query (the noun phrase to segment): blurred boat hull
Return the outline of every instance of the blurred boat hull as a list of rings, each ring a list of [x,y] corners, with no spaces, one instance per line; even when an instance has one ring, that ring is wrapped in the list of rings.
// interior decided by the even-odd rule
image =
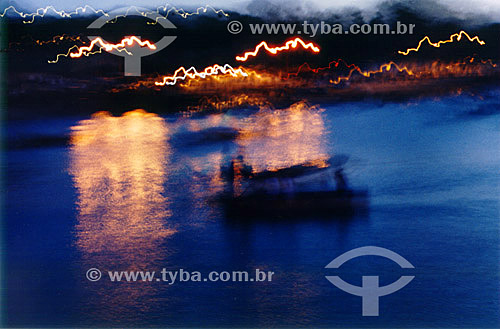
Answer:
[[[348,217],[357,214],[367,212],[369,204],[369,194],[366,190],[354,191],[326,191],[300,192],[292,194],[276,194],[256,193],[234,197],[226,196],[222,197],[227,216],[232,218],[267,217],[285,218],[296,217]]]

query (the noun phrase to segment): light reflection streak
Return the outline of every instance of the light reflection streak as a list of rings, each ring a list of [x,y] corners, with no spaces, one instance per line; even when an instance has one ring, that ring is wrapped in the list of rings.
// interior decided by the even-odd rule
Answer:
[[[166,176],[166,160],[170,152],[167,145],[167,128],[163,120],[155,115],[140,111],[131,111],[120,117],[113,117],[104,111],[96,114],[89,120],[81,121],[78,126],[72,127],[70,172],[78,193],[78,204],[77,246],[86,253],[92,254],[104,251],[114,251],[127,260],[153,251],[157,243],[174,232],[171,228],[166,227],[164,219],[170,215],[165,206],[169,202],[162,194]]]
[[[320,108],[309,105],[305,102],[299,102],[286,109],[279,110],[264,108],[243,123],[237,142],[246,163],[252,166],[254,173],[266,170],[275,170],[305,163],[318,166],[326,166],[326,161],[329,157],[326,138],[326,130]]]
[[[166,124],[162,118],[141,110],[136,110],[115,118],[106,112],[99,112],[93,115],[91,119],[80,121],[77,126],[72,127],[69,171],[72,177],[77,193],[77,223],[75,228],[76,246],[81,252],[84,270],[91,267],[99,267],[105,276],[107,270],[147,270],[153,268],[167,256],[163,245],[168,237],[175,233],[175,229],[165,220],[170,217],[169,200],[163,193],[167,175],[167,168],[170,151],[167,141],[168,131]],[[127,307],[141,307],[140,297],[150,296],[155,293],[155,287],[150,284],[132,285],[120,285],[115,283],[111,288],[104,285],[95,286],[95,302],[100,307],[92,307],[91,310],[97,310],[103,307],[113,307],[113,311],[123,308],[125,312]]]

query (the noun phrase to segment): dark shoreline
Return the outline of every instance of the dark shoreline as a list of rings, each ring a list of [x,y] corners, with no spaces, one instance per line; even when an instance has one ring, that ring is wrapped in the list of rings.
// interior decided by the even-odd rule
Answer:
[[[230,95],[190,93],[182,92],[177,89],[146,90],[134,91],[129,90],[117,93],[104,93],[90,92],[84,89],[75,89],[70,92],[53,90],[41,92],[33,91],[28,94],[9,95],[7,107],[7,120],[14,120],[81,115],[89,115],[98,111],[108,111],[116,115],[120,115],[125,112],[133,109],[142,108],[152,113],[165,114],[177,113],[198,108],[203,98],[216,97],[221,100],[226,100]],[[269,89],[242,90],[231,95],[250,95],[264,100],[274,108],[285,108],[296,102],[304,100],[312,104],[321,104],[351,102],[409,102],[429,97],[443,97],[466,93],[473,95],[482,94],[497,87],[498,75],[493,75],[488,77],[476,78],[461,78],[417,81],[405,81],[398,83],[387,82],[383,84],[375,81],[352,85],[345,88],[319,88],[289,89],[273,90],[275,95],[269,96]],[[200,114],[230,109],[217,109],[206,106],[200,109]],[[232,106],[229,108],[252,108],[256,105],[242,103],[238,106]]]

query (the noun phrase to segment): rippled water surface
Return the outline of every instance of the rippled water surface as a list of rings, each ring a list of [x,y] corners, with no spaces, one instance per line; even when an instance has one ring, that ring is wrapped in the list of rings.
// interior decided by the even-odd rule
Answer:
[[[363,103],[317,106],[299,103],[285,110],[238,110],[187,118],[180,115],[161,116],[137,110],[116,118],[102,112],[86,118],[67,118],[9,123],[7,158],[7,194],[5,223],[8,314],[8,324],[19,326],[177,325],[192,326],[240,326],[443,327],[495,327],[499,324],[499,218],[500,116],[494,112],[482,115],[473,112],[483,101],[462,95],[438,101],[424,100],[412,105]],[[234,154],[241,154],[254,170],[273,170],[307,162],[321,166],[332,154],[348,154],[350,158],[345,170],[351,186],[370,190],[369,213],[346,218],[257,219],[249,221],[227,218],[214,197],[225,189],[220,170]],[[331,260],[350,249],[369,245],[384,247],[401,254],[413,264],[415,279],[402,290],[380,299],[380,317],[361,317],[361,298],[344,293],[324,279],[334,271],[324,268]],[[142,270],[181,269],[201,272],[263,269],[276,272],[273,282],[181,282],[171,285],[160,282],[113,283],[103,279],[89,283],[84,274],[91,267],[107,270]],[[379,275],[381,284],[389,284],[407,272],[388,260],[371,258],[352,260],[337,272],[347,281],[360,286],[362,275]],[[30,140],[50,135],[57,142],[33,145]]]

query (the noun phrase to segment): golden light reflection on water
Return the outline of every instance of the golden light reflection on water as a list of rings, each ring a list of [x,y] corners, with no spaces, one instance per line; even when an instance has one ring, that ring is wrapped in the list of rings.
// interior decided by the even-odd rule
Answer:
[[[89,120],[81,121],[78,126],[72,127],[70,173],[73,177],[74,183],[78,193],[78,209],[77,242],[78,247],[87,253],[97,253],[105,250],[119,252],[126,256],[135,249],[145,250],[157,241],[172,234],[173,230],[165,226],[165,218],[170,215],[166,207],[168,201],[162,194],[166,173],[166,161],[169,151],[167,145],[167,129],[162,118],[139,110],[126,113],[121,117],[113,117],[105,112],[98,112]]]
[[[76,227],[77,245],[85,254],[93,254],[105,251],[114,253],[124,260],[138,259],[143,255],[148,261],[154,256],[154,251],[164,239],[174,233],[173,229],[168,227],[165,220],[170,214],[168,208],[168,199],[162,194],[166,176],[166,162],[170,153],[167,142],[168,131],[163,119],[153,114],[140,110],[125,113],[122,117],[114,117],[105,112],[99,112],[93,115],[91,119],[81,121],[78,126],[72,127],[70,172],[77,190],[78,223]]]
[[[286,109],[275,110],[267,108],[263,108],[253,116],[249,117],[243,124],[237,142],[246,163],[252,166],[253,171],[276,170],[300,164],[307,163],[321,167],[326,165],[326,161],[329,157],[327,146],[326,130],[322,116],[322,110],[315,106],[311,106],[304,102],[299,102]]]
[[[82,255],[82,273],[92,267],[99,267],[105,274],[107,270],[159,270],[167,264],[169,259],[168,237],[175,233],[175,227],[167,221],[171,216],[169,198],[174,198],[182,191],[188,198],[186,216],[179,225],[201,226],[206,224],[214,210],[208,202],[215,195],[223,190],[226,182],[221,177],[221,166],[228,164],[232,156],[229,149],[234,147],[244,155],[245,159],[256,171],[273,170],[307,162],[321,165],[328,157],[326,130],[320,109],[303,103],[298,103],[285,110],[274,110],[263,108],[253,115],[243,117],[221,114],[210,115],[202,120],[183,119],[179,122],[168,124],[158,116],[138,110],[126,113],[120,117],[114,117],[105,112],[100,112],[72,127],[69,172],[72,176],[77,194],[77,223],[75,227],[75,243]],[[97,285],[85,281],[86,289],[92,292],[93,298],[88,304],[89,311],[98,318],[117,319],[132,308],[145,312],[153,310],[155,306],[151,301],[161,298],[168,303],[161,291],[170,286],[153,283],[121,284],[109,282]],[[206,134],[207,130],[216,127],[229,127],[237,131],[236,144],[201,143],[201,148],[186,146],[176,149],[176,156],[181,164],[171,163],[171,153],[169,137],[177,131]],[[175,170],[179,166],[187,170],[180,177],[172,176],[172,182],[181,179],[182,189],[166,191],[168,170]],[[111,308],[115,313],[107,313]]]
[[[164,241],[176,231],[166,222],[170,215],[168,198],[164,196],[164,186],[167,176],[167,168],[170,151],[167,140],[169,132],[164,119],[139,109],[126,113],[120,117],[114,117],[106,112],[98,112],[88,120],[80,121],[78,125],[72,128],[69,172],[72,176],[77,193],[77,222],[75,230],[77,248],[82,252],[82,267],[99,267],[104,274],[109,270],[155,270],[158,263],[166,259]],[[113,289],[95,286],[95,298],[91,302],[100,305],[93,310],[112,305],[116,308],[125,307],[142,307],[137,297],[151,297],[155,292],[154,286],[146,285],[115,285]]]

